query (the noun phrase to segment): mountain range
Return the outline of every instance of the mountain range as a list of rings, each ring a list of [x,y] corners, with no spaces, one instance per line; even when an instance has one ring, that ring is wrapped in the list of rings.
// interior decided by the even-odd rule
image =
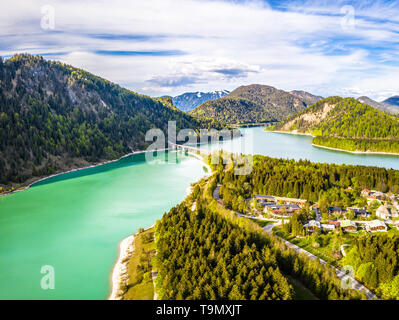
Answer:
[[[260,122],[280,121],[286,117],[302,110],[321,98],[305,92],[299,91],[292,93],[277,89],[270,86],[255,84],[246,86],[242,86],[236,89],[224,97],[212,101],[208,101],[195,108],[189,114],[195,117],[202,118],[212,118],[229,125]]]
[[[330,146],[347,145],[347,150],[364,150],[397,152],[398,126],[399,118],[377,110],[368,105],[387,111],[399,108],[397,95],[380,103],[363,96],[359,100],[334,97],[326,99],[303,91],[288,92],[269,86],[256,84],[240,87],[229,93],[225,90],[206,93],[189,93],[180,95],[193,105],[195,99],[217,99],[206,101],[188,113],[179,110],[171,97],[153,98],[139,94],[78,68],[58,62],[46,60],[39,56],[20,54],[6,60],[0,59],[0,194],[48,175],[116,158],[133,151],[146,149],[150,142],[145,142],[145,133],[152,128],[158,128],[167,133],[168,120],[176,120],[178,130],[182,128],[220,128],[230,125],[265,122],[282,121],[275,129],[290,131],[307,132],[317,136],[315,142]]]
[[[207,101],[216,99],[221,98],[225,96],[231,92],[224,90],[218,90],[220,91],[204,92],[189,92],[173,97],[172,98],[173,104],[183,112],[189,112],[201,104]]]

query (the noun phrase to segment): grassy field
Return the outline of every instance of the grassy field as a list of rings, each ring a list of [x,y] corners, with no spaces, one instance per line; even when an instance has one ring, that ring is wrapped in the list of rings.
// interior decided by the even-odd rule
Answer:
[[[153,300],[154,294],[154,288],[151,275],[152,267],[152,259],[155,254],[154,229],[152,228],[135,235],[134,243],[134,251],[128,263],[127,267],[129,276],[127,286],[128,288],[122,299],[125,300]]]
[[[256,223],[261,227],[263,228],[265,226],[269,224],[274,223],[273,221],[267,221],[255,219],[249,219],[252,221]]]

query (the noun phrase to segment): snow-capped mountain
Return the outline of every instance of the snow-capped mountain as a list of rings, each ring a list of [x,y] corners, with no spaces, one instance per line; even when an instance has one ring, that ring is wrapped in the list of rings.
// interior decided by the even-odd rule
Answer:
[[[173,104],[177,107],[184,112],[189,112],[199,105],[209,100],[214,100],[225,96],[231,92],[224,90],[218,90],[220,91],[204,92],[188,92],[172,98]]]

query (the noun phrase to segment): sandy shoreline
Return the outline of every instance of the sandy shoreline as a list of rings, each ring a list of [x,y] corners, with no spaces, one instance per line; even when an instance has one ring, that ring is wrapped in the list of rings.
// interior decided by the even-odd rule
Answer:
[[[286,134],[299,135],[303,135],[305,136],[316,137],[312,135],[313,134],[307,133],[292,132],[290,131],[275,131],[265,130],[265,132],[280,133]]]
[[[120,241],[119,248],[119,252],[118,259],[112,271],[111,278],[111,293],[108,300],[120,300],[123,293],[121,286],[126,282],[127,278],[127,263],[134,250],[134,234]]]
[[[371,154],[382,155],[399,156],[399,153],[380,152],[368,151],[352,151],[343,149],[328,147],[320,145],[314,144],[312,142],[312,146],[320,148],[329,149],[329,150],[345,152],[355,154],[363,154],[367,155],[368,154],[373,155]]]
[[[124,292],[121,288],[125,285],[128,279],[127,270],[127,265],[131,256],[134,251],[134,240],[138,233],[137,231],[134,235],[129,236],[121,241],[119,245],[119,252],[117,261],[114,266],[111,275],[111,292],[107,300],[120,300]],[[156,225],[154,224],[143,231],[146,231],[154,227]]]
[[[134,238],[138,233],[134,234],[122,240],[119,245],[119,252],[117,261],[113,268],[111,275],[111,293],[108,300],[120,300],[121,296],[123,295],[123,291],[120,290],[120,286],[121,288],[127,280],[127,266],[128,260],[131,256],[134,251]],[[186,196],[189,196],[193,190],[191,185],[186,188]],[[203,159],[198,155],[194,153],[188,152],[190,155],[203,162]],[[213,172],[208,164],[204,163],[208,170],[209,170],[208,175]],[[154,227],[155,225],[154,223],[152,226],[148,227],[145,231]]]

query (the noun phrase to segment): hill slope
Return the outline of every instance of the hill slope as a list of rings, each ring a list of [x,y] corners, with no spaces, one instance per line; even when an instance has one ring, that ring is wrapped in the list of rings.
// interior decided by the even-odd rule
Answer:
[[[197,128],[205,124],[180,111],[163,100],[159,101],[133,92],[82,70],[57,62],[47,61],[38,56],[24,55],[17,55],[5,61],[0,58],[0,192],[31,181],[35,178],[109,159],[115,159],[134,150],[144,149],[148,144],[145,140],[145,134],[148,129],[156,127],[166,132],[168,120],[177,120],[177,128]]]
[[[221,91],[203,92],[188,92],[172,98],[173,104],[183,112],[189,112],[201,104],[207,101],[216,99],[221,98],[230,93],[226,90],[219,90]]]
[[[211,101],[207,101],[190,112],[191,115],[201,118],[210,118],[215,119],[227,124],[235,124],[259,122],[278,121],[307,107],[308,103],[294,95],[270,86],[254,84],[255,85],[243,86],[239,87],[225,97]]]
[[[316,136],[312,143],[319,145],[353,151],[392,152],[396,153],[399,152],[399,118],[392,116],[360,102],[352,98],[331,97],[322,100],[271,128],[269,130],[284,131],[296,133],[307,133]]]

